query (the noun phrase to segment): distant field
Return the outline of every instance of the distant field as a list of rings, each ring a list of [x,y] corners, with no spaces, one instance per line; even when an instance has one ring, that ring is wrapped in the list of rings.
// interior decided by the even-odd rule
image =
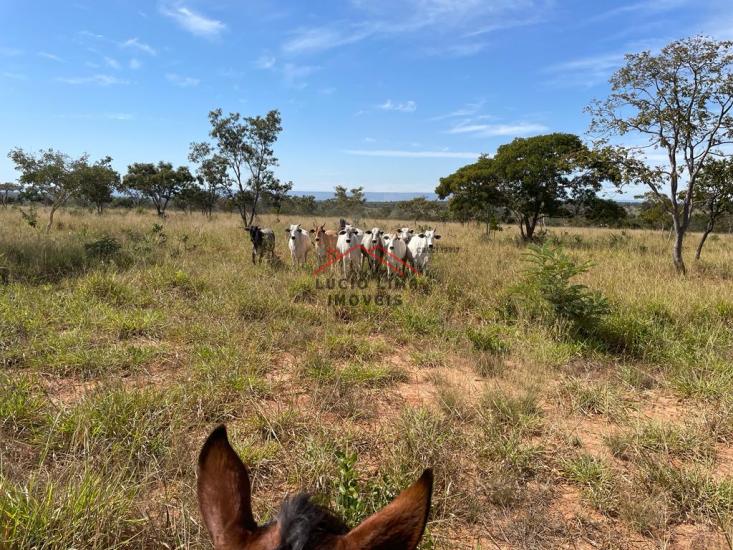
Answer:
[[[605,295],[609,311],[578,329],[552,306],[553,295],[527,275],[526,248],[516,245],[517,229],[508,226],[489,240],[474,225],[440,224],[441,239],[430,274],[401,289],[371,281],[356,306],[328,305],[335,292],[313,277],[313,254],[306,269],[291,270],[283,227],[294,222],[310,228],[311,218],[260,221],[276,229],[279,265],[251,265],[251,246],[237,216],[218,214],[210,221],[201,216],[175,213],[162,222],[151,213],[111,211],[101,217],[83,212],[62,212],[50,236],[29,227],[15,210],[0,210],[0,267],[7,267],[11,284],[0,287],[0,538],[16,548],[210,547],[195,498],[195,460],[204,438],[216,424],[226,422],[237,450],[253,471],[255,517],[262,522],[273,513],[287,492],[313,491],[353,524],[384,504],[430,465],[437,471],[433,510],[423,548],[724,548],[733,520],[733,236],[711,237],[699,264],[692,263],[693,238],[687,244],[690,275],[674,277],[666,233],[591,229],[551,229],[548,243],[560,244],[573,263],[593,262],[588,271],[573,280]],[[396,221],[364,220],[360,226],[395,228]],[[376,305],[376,295],[391,296],[390,305]]]

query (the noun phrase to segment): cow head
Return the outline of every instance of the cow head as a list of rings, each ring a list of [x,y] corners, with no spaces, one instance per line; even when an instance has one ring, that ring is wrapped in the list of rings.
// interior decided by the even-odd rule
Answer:
[[[300,224],[292,224],[284,230],[289,234],[290,240],[295,241],[298,236],[303,234],[304,230],[301,228]]]

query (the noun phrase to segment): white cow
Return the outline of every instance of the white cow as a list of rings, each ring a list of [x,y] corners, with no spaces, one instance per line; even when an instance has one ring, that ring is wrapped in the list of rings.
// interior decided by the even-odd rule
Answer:
[[[431,252],[433,248],[433,241],[442,238],[437,232],[435,228],[412,237],[407,246],[408,250],[408,257],[418,272],[423,274],[427,269]]]
[[[397,233],[400,238],[407,244],[409,244],[410,240],[414,237],[414,230],[408,227],[397,228]]]
[[[378,270],[383,254],[384,249],[381,237],[384,233],[380,228],[375,227],[370,230],[365,231],[361,241],[362,247],[362,268],[363,268],[365,260],[370,268],[375,271]]]
[[[303,230],[299,224],[292,224],[285,231],[289,234],[288,245],[291,254],[292,266],[295,267],[305,263],[307,259],[307,254],[311,247],[311,242],[307,231]]]
[[[348,225],[339,232],[336,247],[339,256],[343,267],[343,273],[344,277],[356,272],[360,265],[360,259],[362,255],[360,246],[360,241],[354,228]]]
[[[387,266],[388,277],[391,277],[394,272],[405,274],[406,265],[407,247],[404,241],[397,233],[387,234],[382,236],[385,250],[384,260]]]

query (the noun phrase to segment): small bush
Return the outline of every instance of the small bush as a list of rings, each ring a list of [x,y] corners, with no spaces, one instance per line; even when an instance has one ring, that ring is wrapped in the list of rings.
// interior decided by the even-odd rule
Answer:
[[[107,260],[113,259],[120,253],[122,246],[118,240],[110,236],[106,235],[99,239],[85,244],[84,247],[88,256],[92,258]]]

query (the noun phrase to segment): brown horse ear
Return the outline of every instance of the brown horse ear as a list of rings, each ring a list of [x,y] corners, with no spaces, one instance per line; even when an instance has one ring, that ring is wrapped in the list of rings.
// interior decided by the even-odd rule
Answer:
[[[429,469],[424,471],[420,479],[399,495],[387,506],[364,521],[345,536],[346,547],[354,550],[381,549],[394,549],[415,550],[421,540],[427,521],[430,509],[433,481],[433,470]]]
[[[225,426],[221,425],[212,432],[206,441],[199,455],[197,489],[200,510],[207,528],[213,540],[215,548],[228,548],[241,547],[257,528],[251,510],[251,487],[247,469],[229,443]]]

